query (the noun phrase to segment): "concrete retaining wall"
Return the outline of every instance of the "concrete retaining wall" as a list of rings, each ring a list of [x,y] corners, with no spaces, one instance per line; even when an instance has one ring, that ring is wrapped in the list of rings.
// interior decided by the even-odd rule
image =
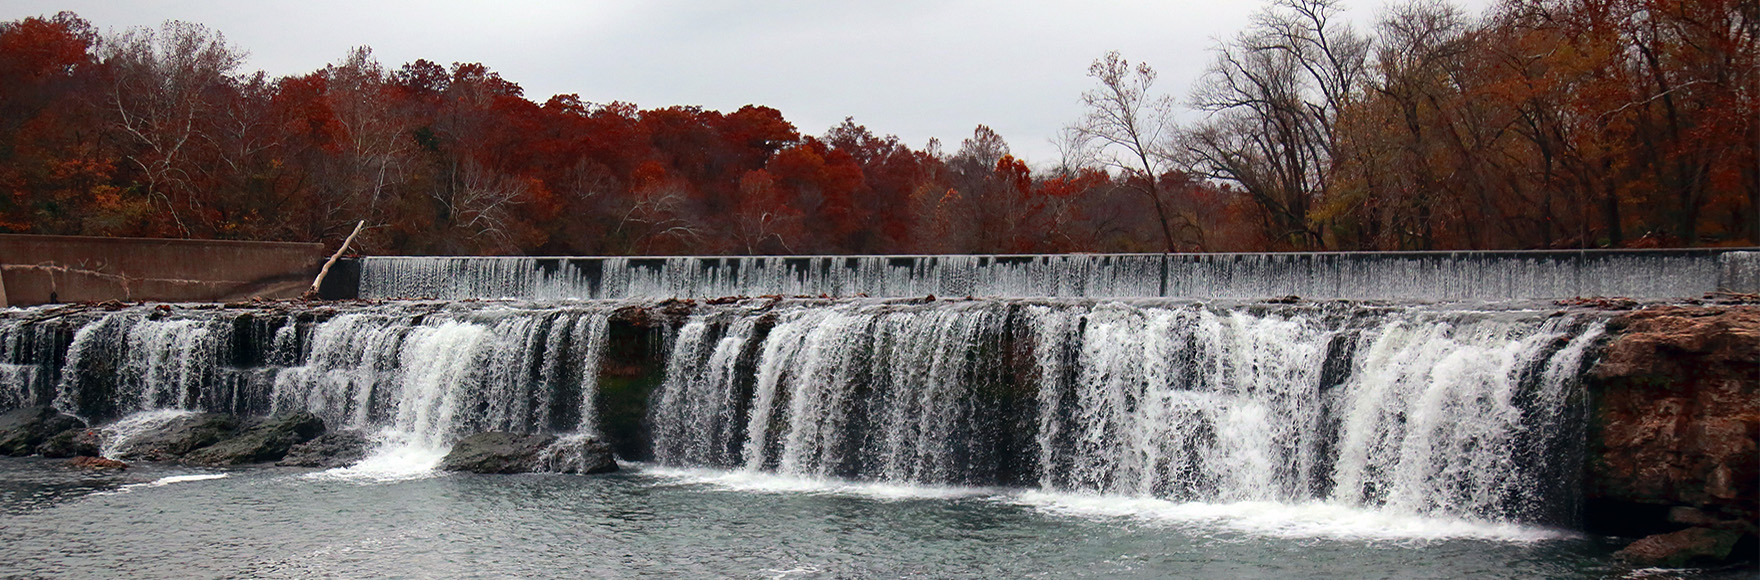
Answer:
[[[253,297],[276,298],[296,297],[308,287],[327,254],[323,244],[311,243],[25,235],[0,234],[0,306],[23,306],[47,303],[114,300],[193,301],[221,301]]]

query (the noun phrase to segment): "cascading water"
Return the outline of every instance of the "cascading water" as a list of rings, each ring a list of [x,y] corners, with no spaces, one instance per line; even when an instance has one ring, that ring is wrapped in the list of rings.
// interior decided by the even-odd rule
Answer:
[[[59,318],[44,311],[0,318],[0,400],[11,406],[48,403],[91,420],[109,421],[145,411],[194,410],[260,415],[309,410],[332,427],[376,432],[380,447],[359,469],[426,471],[458,437],[481,431],[594,433],[610,437],[627,459],[816,479],[915,485],[1027,487],[1055,493],[1202,502],[1321,503],[1391,512],[1485,520],[1564,523],[1570,519],[1583,410],[1576,382],[1601,334],[1599,314],[1334,302],[1275,303],[1065,299],[762,299],[696,304],[624,301],[397,303],[325,306],[312,310],[138,307]],[[606,380],[616,380],[613,399],[600,395]]]
[[[689,319],[673,341],[667,374],[650,407],[656,461],[675,466],[710,465],[791,475],[938,485],[1034,485],[1046,490],[1212,502],[1326,502],[1420,514],[1521,521],[1568,521],[1573,493],[1563,483],[1577,467],[1569,449],[1581,435],[1575,380],[1601,332],[1597,319],[1521,312],[1455,312],[1414,307],[1215,305],[1155,302],[954,301],[923,304],[856,302],[787,306],[759,311],[718,311]]]
[[[23,404],[44,402],[91,420],[104,421],[151,411],[186,409],[251,416],[310,411],[333,427],[373,432],[382,444],[375,457],[391,457],[411,471],[431,468],[456,438],[481,430],[594,432],[596,381],[611,309],[606,304],[540,309],[516,307],[463,308],[434,303],[412,303],[351,309],[287,312],[133,308],[102,314],[79,324],[71,339],[58,349],[56,335],[25,334],[32,325],[14,322],[4,327],[11,373],[0,377],[0,397]],[[64,349],[64,365],[47,364],[58,358],[40,354]],[[59,373],[53,385],[37,377]]]
[[[1759,252],[1684,251],[1492,254],[561,259],[372,259],[359,264],[366,296],[431,296],[449,301],[44,306],[0,310],[0,409],[47,405],[98,424],[104,454],[148,449],[160,428],[201,411],[256,417],[308,410],[334,429],[372,435],[369,458],[339,470],[220,468],[146,461],[120,474],[74,471],[58,460],[4,460],[0,568],[43,577],[466,576],[866,576],[1162,578],[1268,577],[1601,578],[1626,574],[1604,539],[1555,528],[1598,529],[1602,498],[1579,498],[1596,475],[1583,467],[1592,408],[1584,377],[1615,328],[1613,312],[1557,305],[1552,298],[1610,293],[1652,298],[1691,297],[1714,288],[1752,291]],[[601,438],[636,469],[620,477],[432,477],[436,459],[461,437],[484,431],[547,432],[566,442],[539,453],[538,467],[576,472],[603,459],[581,438]]]

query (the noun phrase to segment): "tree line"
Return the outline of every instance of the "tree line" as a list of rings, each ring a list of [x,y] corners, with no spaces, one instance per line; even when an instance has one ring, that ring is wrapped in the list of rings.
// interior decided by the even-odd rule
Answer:
[[[1476,16],[1438,0],[1417,0],[1387,8],[1367,31],[1352,26],[1334,0],[1274,0],[1258,12],[1247,29],[1219,42],[1205,77],[1181,100],[1156,90],[1154,68],[1110,52],[1092,63],[1084,114],[1058,135],[1059,160],[1035,169],[1012,155],[1004,139],[982,124],[949,153],[935,140],[918,150],[848,119],[818,135],[803,134],[777,110],[753,104],[728,113],[687,106],[648,109],[558,94],[539,104],[483,64],[416,61],[390,69],[362,47],[316,72],[280,78],[243,70],[244,53],[217,32],[186,21],[105,34],[72,13],[0,23],[0,232],[340,242],[358,219],[368,222],[360,247],[375,254],[552,254],[559,255],[1132,252],[1300,250],[1418,250],[1748,245],[1760,243],[1760,7],[1736,0],[1507,0]]]

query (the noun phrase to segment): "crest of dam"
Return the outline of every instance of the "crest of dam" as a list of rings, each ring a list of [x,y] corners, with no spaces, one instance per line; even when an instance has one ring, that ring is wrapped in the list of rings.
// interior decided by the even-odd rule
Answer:
[[[1587,404],[1581,378],[1604,337],[1605,312],[1512,306],[1365,302],[1062,298],[914,299],[763,297],[726,300],[515,300],[146,305],[106,308],[46,307],[0,311],[0,409],[45,404],[98,424],[169,409],[263,415],[310,410],[334,429],[357,429],[431,454],[476,431],[573,432],[603,436],[628,460],[799,477],[930,485],[1031,488],[1059,492],[1191,501],[1313,503],[1464,519],[1571,525],[1577,518]],[[1165,259],[1130,257],[1122,262],[1154,271]],[[711,293],[758,292],[729,282]]]
[[[703,298],[769,295],[851,297],[1043,297],[1245,299],[1292,295],[1312,299],[1482,301],[1608,296],[1655,299],[1697,297],[1713,291],[1760,292],[1760,250],[1585,250],[1561,251],[1173,254],[969,255],[733,257],[376,257],[359,259],[351,287],[330,292],[333,297],[462,299],[477,298],[572,299]]]

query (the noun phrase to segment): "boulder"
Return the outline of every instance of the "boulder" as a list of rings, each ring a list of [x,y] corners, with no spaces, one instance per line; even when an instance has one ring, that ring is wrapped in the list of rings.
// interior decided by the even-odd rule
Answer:
[[[61,413],[50,407],[40,406],[15,409],[0,415],[0,455],[15,456],[24,456],[36,453],[39,446],[61,432],[71,429],[85,428],[86,424],[76,417]]]
[[[96,457],[100,455],[101,443],[101,436],[98,431],[81,427],[63,431],[55,435],[37,447],[37,453],[45,457],[56,458],[79,457]]]
[[[498,474],[529,473],[538,469],[542,452],[558,438],[552,434],[534,434],[528,435],[500,432],[490,432],[472,435],[457,442],[440,463],[440,470]]]
[[[356,463],[365,457],[368,445],[368,437],[357,431],[329,432],[308,441],[292,446],[284,457],[275,464],[282,466],[329,468],[343,467]]]
[[[584,474],[595,474],[616,472],[620,469],[615,460],[612,448],[606,443],[590,436],[568,435],[557,439],[539,453],[536,471],[551,473]]]
[[[191,452],[181,458],[184,462],[196,465],[211,466],[225,466],[276,461],[282,459],[294,445],[307,442],[325,433],[326,427],[322,420],[308,411],[266,420],[249,427],[237,435]]]
[[[1743,535],[1740,531],[1697,527],[1670,533],[1654,535],[1643,538],[1618,551],[1615,556],[1635,566],[1654,567],[1682,567],[1698,564],[1718,564],[1728,560]]]
[[[238,418],[230,415],[199,413],[175,418],[155,428],[146,431],[129,439],[114,453],[117,458],[127,460],[166,461],[178,459],[197,449],[217,443],[234,435],[240,426]]]
[[[548,434],[520,434],[492,432],[473,435],[458,442],[440,464],[441,470],[501,474],[543,472],[557,473],[590,474],[615,472],[618,468],[609,445],[592,437],[573,435],[561,438]]]

